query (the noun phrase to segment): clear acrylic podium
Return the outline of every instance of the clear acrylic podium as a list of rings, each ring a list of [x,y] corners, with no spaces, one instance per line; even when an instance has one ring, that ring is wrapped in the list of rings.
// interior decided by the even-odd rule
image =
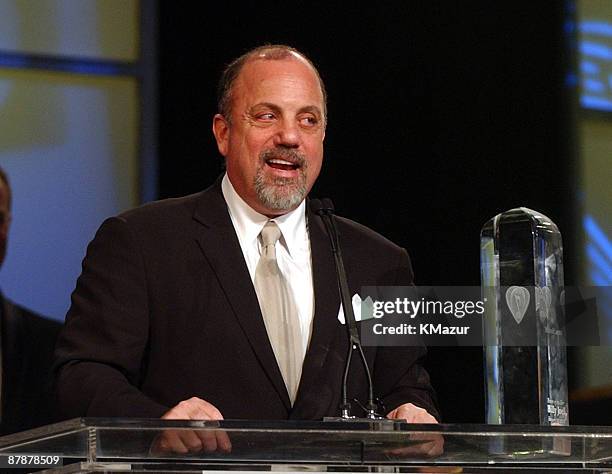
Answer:
[[[438,472],[612,472],[612,427],[547,427],[532,425],[412,425],[394,421],[383,425],[366,422],[273,422],[251,421],[194,422],[139,419],[117,419],[83,418],[68,421],[0,438],[1,472],[10,472],[15,465],[15,459],[27,460],[37,456],[39,461],[59,457],[63,465],[49,466],[44,472],[69,473],[107,472],[150,473],[179,472],[183,473],[232,471],[255,473],[263,471],[288,472]],[[198,431],[204,438],[222,436],[232,444],[227,451],[203,451],[183,454],[157,449],[158,439],[169,430],[174,434]]]

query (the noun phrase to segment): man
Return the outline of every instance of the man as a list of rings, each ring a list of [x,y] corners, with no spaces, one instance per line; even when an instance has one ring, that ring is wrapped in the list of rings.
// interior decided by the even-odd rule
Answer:
[[[46,424],[52,421],[52,412],[51,393],[49,389],[52,355],[60,324],[37,315],[5,298],[0,290],[1,374],[0,434],[7,434]],[[11,190],[7,174],[0,167],[0,269],[5,259],[11,219]]]
[[[90,245],[57,349],[58,398],[66,416],[135,416],[192,419],[252,418],[261,419],[314,419],[339,415],[340,387],[348,344],[344,328],[337,319],[339,302],[332,251],[321,220],[309,210],[305,200],[321,169],[327,117],[324,86],[315,68],[305,56],[288,46],[264,46],[248,52],[227,67],[220,84],[219,113],[213,118],[213,132],[228,169],[224,178],[197,195],[150,204],[105,221]],[[437,414],[428,377],[420,364],[423,348],[366,349],[377,392],[386,406],[387,416],[417,422],[436,422]],[[408,285],[413,281],[407,253],[371,230],[342,218],[339,225],[351,293],[358,292],[362,285]],[[368,389],[360,365],[354,364],[349,379],[349,396],[364,400]],[[267,293],[264,259],[273,262],[279,303]],[[295,318],[272,324],[277,316]],[[277,236],[266,244],[270,231]]]

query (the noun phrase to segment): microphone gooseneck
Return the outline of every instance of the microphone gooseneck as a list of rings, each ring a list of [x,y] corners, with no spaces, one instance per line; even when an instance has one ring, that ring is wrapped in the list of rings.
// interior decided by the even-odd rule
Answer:
[[[343,261],[336,223],[333,204],[331,199],[310,199],[310,206],[312,211],[321,217],[329,236],[331,247],[335,262],[337,279],[341,302],[345,318],[345,322],[349,344],[342,384],[342,397],[340,408],[342,418],[351,419],[351,405],[348,399],[347,391],[348,377],[353,351],[357,350],[363,365],[368,384],[368,401],[366,405],[366,417],[370,419],[376,419],[380,418],[376,411],[376,405],[374,400],[373,385],[370,371],[362,347],[358,331],[349,290],[347,277]]]

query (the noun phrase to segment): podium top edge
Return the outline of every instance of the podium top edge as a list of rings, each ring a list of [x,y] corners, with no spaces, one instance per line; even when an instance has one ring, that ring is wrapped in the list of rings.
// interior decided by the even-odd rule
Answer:
[[[418,424],[408,423],[403,420],[380,420],[358,419],[325,421],[319,420],[242,420],[238,419],[218,420],[171,420],[144,418],[106,418],[84,417],[69,420],[33,430],[57,428],[61,430],[75,428],[146,428],[154,429],[175,427],[196,428],[213,428],[239,430],[281,431],[285,430],[310,431],[383,431],[387,430],[447,433],[466,433],[474,434],[478,432],[489,434],[493,433],[560,434],[587,434],[612,435],[612,426],[589,426],[585,425],[553,426],[518,424],[506,424],[502,425],[484,424]]]

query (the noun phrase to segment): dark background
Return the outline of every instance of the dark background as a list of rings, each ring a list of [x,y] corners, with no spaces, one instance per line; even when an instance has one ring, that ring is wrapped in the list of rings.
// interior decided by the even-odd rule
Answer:
[[[324,167],[312,195],[332,198],[338,213],[367,225],[407,248],[412,258],[418,285],[479,285],[479,232],[485,221],[500,212],[523,205],[546,214],[558,224],[565,238],[566,284],[573,284],[576,264],[571,257],[577,254],[576,185],[573,111],[574,91],[566,78],[572,67],[571,13],[562,2],[486,1],[459,2],[428,0],[357,6],[330,2],[228,2],[218,5],[160,2],[160,197],[183,195],[205,188],[223,171],[211,131],[217,79],[225,64],[246,50],[266,42],[290,44],[306,53],[318,66],[327,87],[329,116]],[[445,422],[484,422],[483,356],[480,348],[431,348],[427,366],[439,395]]]

